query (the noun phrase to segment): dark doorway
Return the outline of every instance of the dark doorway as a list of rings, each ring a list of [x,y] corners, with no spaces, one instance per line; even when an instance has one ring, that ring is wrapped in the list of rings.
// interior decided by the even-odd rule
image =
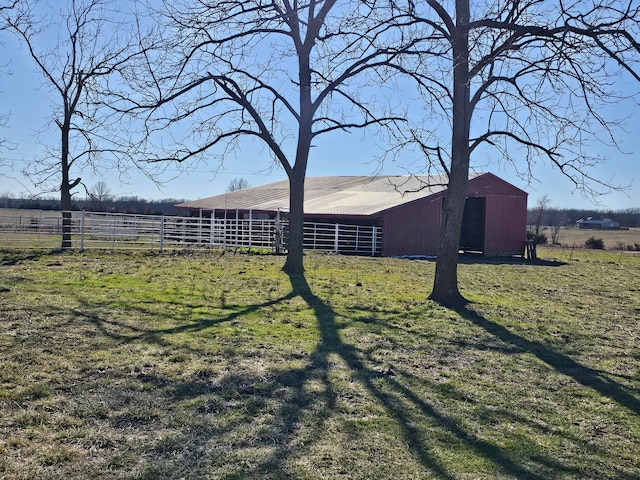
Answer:
[[[484,245],[485,205],[485,197],[471,197],[466,199],[461,230],[460,249],[465,251],[480,252],[484,252]]]

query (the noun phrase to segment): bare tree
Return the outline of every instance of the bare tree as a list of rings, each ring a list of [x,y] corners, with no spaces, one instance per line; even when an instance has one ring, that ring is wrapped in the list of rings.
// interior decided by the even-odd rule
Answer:
[[[550,204],[550,200],[546,194],[539,198],[535,206],[532,211],[533,217],[533,222],[534,232],[537,238],[540,232],[540,228],[544,219],[545,214]]]
[[[249,188],[250,186],[249,182],[246,179],[242,178],[233,178],[229,183],[226,189],[227,192],[230,192],[242,190]]]
[[[562,227],[566,226],[568,219],[566,211],[556,209],[551,212],[550,217],[551,235],[552,245],[558,245],[560,244],[559,240]]]
[[[155,103],[156,107],[147,120],[151,135],[173,138],[188,121],[188,133],[175,142],[172,160],[181,161],[199,158],[219,147],[223,159],[244,139],[258,139],[266,148],[275,164],[283,168],[290,180],[290,233],[287,257],[283,270],[290,273],[303,273],[303,211],[305,178],[314,140],[326,133],[375,126],[382,128],[399,119],[389,113],[383,113],[384,91],[370,87],[367,82],[386,79],[402,47],[394,38],[395,47],[390,47],[392,36],[391,27],[378,18],[379,6],[374,3],[327,0],[311,0],[306,2],[243,0],[176,2],[166,0],[161,14],[165,20],[165,31],[173,34],[168,47],[149,56],[150,71],[137,77],[144,80],[140,90],[154,97],[139,101],[139,106]]]
[[[19,0],[15,0],[9,1],[5,0],[0,2],[0,15],[3,15],[0,19],[0,32],[8,28],[8,26],[4,20],[4,16],[8,11],[14,8],[17,4]],[[5,127],[9,119],[10,113],[0,112],[0,128]],[[7,139],[3,138],[0,138],[0,147],[8,147]],[[0,69],[7,66],[3,64],[4,65],[0,65]],[[0,72],[4,72],[1,69]],[[0,42],[0,46],[2,45]]]
[[[105,132],[110,120],[100,115],[106,79],[115,75],[133,56],[131,44],[120,38],[122,25],[116,19],[120,14],[111,8],[111,3],[106,0],[71,0],[60,4],[61,9],[36,0],[23,0],[17,4],[16,9],[5,17],[9,28],[24,44],[43,78],[44,85],[50,89],[53,104],[50,123],[55,124],[60,134],[60,142],[56,149],[48,151],[45,158],[32,164],[29,174],[42,189],[51,180],[58,185],[63,219],[62,249],[71,247],[71,203],[73,191],[81,182],[81,177],[72,178],[84,168],[100,169],[99,158],[104,161],[113,150],[100,145],[100,141],[106,141],[109,135]],[[118,158],[111,157],[114,162],[119,162]]]
[[[101,203],[111,200],[113,196],[110,189],[108,185],[105,181],[98,181],[92,188],[90,192],[90,198],[95,201]]]
[[[87,201],[84,207],[94,211],[106,211],[107,203],[114,199],[111,190],[106,182],[101,180],[94,184],[91,188],[87,190]]]
[[[406,34],[423,37],[422,55],[406,59],[406,70],[413,72],[426,98],[425,107],[430,108],[427,127],[429,138],[414,129],[415,137],[426,156],[429,169],[437,170],[448,175],[448,188],[443,210],[432,299],[446,305],[459,305],[466,301],[459,292],[457,277],[458,247],[472,154],[490,147],[499,153],[499,161],[510,163],[524,178],[531,179],[534,164],[545,161],[556,167],[586,194],[596,195],[612,186],[612,180],[594,177],[591,168],[604,160],[593,154],[592,143],[600,141],[616,147],[616,132],[621,119],[607,118],[603,107],[629,99],[630,95],[615,91],[615,81],[623,75],[638,81],[640,14],[636,1],[571,0],[567,1],[509,0],[484,1],[454,0],[450,2],[427,0],[423,2],[409,2],[404,12],[415,21]],[[444,129],[431,128],[439,120]]]

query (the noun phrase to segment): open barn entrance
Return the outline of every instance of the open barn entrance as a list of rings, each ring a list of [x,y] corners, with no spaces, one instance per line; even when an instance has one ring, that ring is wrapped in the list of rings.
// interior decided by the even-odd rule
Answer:
[[[485,197],[470,197],[466,199],[461,230],[460,245],[460,249],[466,252],[477,252],[484,253],[485,223]]]

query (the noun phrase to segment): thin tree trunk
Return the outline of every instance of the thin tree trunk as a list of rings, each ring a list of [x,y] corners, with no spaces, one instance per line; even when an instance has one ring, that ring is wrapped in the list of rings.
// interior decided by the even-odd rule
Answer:
[[[469,21],[469,0],[456,0],[456,30],[453,40],[453,67],[454,71],[453,86],[453,126],[451,158],[447,192],[444,202],[437,255],[434,283],[430,299],[447,306],[458,306],[466,302],[458,287],[458,256],[462,221],[467,193],[468,183],[470,149],[469,144],[471,110],[470,106],[469,73],[468,25]]]

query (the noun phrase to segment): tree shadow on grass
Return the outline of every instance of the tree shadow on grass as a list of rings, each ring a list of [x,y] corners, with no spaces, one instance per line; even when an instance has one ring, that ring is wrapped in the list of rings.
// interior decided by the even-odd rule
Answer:
[[[193,452],[182,450],[178,453],[176,444],[214,444],[219,436],[233,436],[254,422],[252,415],[266,414],[270,419],[253,432],[250,440],[238,440],[236,450],[269,449],[268,455],[257,455],[254,462],[227,468],[230,478],[292,478],[290,461],[300,456],[304,449],[319,442],[326,442],[326,421],[336,413],[337,398],[330,375],[332,354],[342,360],[352,376],[384,410],[397,427],[412,456],[428,471],[442,479],[457,479],[453,466],[434,453],[434,446],[443,441],[455,448],[472,451],[476,457],[486,459],[504,474],[520,478],[540,479],[548,477],[539,471],[576,474],[574,468],[534,450],[528,461],[538,465],[533,468],[496,444],[475,434],[443,408],[409,386],[421,381],[400,367],[394,367],[399,374],[384,371],[371,354],[343,341],[340,334],[341,325],[334,310],[312,291],[304,275],[290,275],[291,292],[274,300],[246,307],[215,319],[207,319],[167,328],[146,329],[94,316],[87,318],[102,334],[122,342],[152,342],[164,347],[171,346],[164,337],[186,332],[200,332],[299,296],[313,310],[320,337],[317,347],[298,368],[286,367],[265,377],[255,372],[231,373],[221,378],[211,379],[204,376],[179,380],[160,376],[152,372],[140,372],[137,380],[158,390],[171,402],[196,401],[198,413],[224,417],[229,414],[233,419],[219,422],[214,428],[202,422],[197,434],[182,430],[171,443],[164,439],[152,448],[157,460],[149,474],[167,475],[171,468],[183,469],[188,462],[196,461]],[[471,318],[466,310],[458,313],[518,350],[532,348],[531,343],[510,334],[478,316]],[[438,397],[449,398],[454,402],[469,402],[462,393],[449,389],[432,381],[423,379],[422,383]],[[144,415],[125,411],[118,421],[122,424],[139,422]],[[423,425],[432,425],[438,433],[439,439],[430,438]],[[323,387],[311,393],[308,387],[312,381],[319,382]],[[240,403],[242,413],[238,414],[238,405],[228,406],[225,397]],[[559,358],[546,351],[549,362],[560,364]],[[215,462],[224,462],[213,454],[208,460]]]
[[[79,387],[64,388],[72,409],[79,415],[76,421],[103,424],[98,430],[105,432],[117,431],[121,438],[141,436],[153,431],[157,441],[148,441],[141,445],[121,444],[120,449],[124,452],[142,448],[136,460],[132,452],[126,459],[113,459],[113,463],[124,463],[136,472],[136,478],[296,478],[286,473],[284,462],[301,446],[314,442],[323,432],[322,425],[336,404],[327,375],[329,368],[325,354],[312,354],[304,357],[304,363],[298,367],[285,366],[281,369],[267,373],[235,368],[189,373],[179,377],[168,375],[141,360],[129,365],[126,360],[113,366],[103,360],[82,367],[82,386],[76,381],[69,382]],[[171,336],[187,332],[201,332],[299,296],[293,292],[267,302],[247,306],[215,319],[207,319],[173,327],[152,329],[111,318],[107,312],[97,312],[88,302],[78,309],[49,311],[52,316],[59,316],[66,321],[59,329],[77,329],[78,320],[90,326],[94,333],[87,331],[88,344],[109,348],[139,344],[152,344],[161,347],[166,357],[171,351],[187,350],[205,359],[211,352],[183,345],[173,345]],[[309,393],[307,386],[311,380],[320,381],[325,387]],[[110,339],[110,346],[101,344],[99,337]],[[305,438],[301,439],[300,424],[305,426]],[[114,434],[92,433],[106,444],[100,437]],[[100,451],[107,457],[119,457],[106,451]],[[257,452],[254,458],[246,459],[251,451]],[[128,313],[137,314],[135,306]],[[184,411],[191,411],[186,419]]]
[[[344,343],[340,337],[336,321],[336,315],[332,308],[312,292],[304,275],[290,275],[293,292],[301,296],[314,311],[321,334],[321,342],[317,349],[325,355],[332,353],[339,355],[354,373],[367,390],[399,425],[403,433],[404,439],[414,455],[424,467],[443,479],[452,479],[456,477],[442,462],[430,453],[431,448],[426,439],[417,426],[412,411],[417,409],[427,422],[434,422],[439,428],[452,436],[457,441],[471,448],[477,454],[489,460],[506,474],[522,478],[541,479],[546,477],[538,474],[513,460],[496,445],[475,436],[453,419],[422,398],[396,378],[394,374],[386,374],[367,366],[363,360],[367,356],[351,345]]]
[[[535,259],[529,259],[522,257],[495,257],[473,254],[461,254],[459,257],[459,263],[466,264],[509,265],[535,266],[550,267],[560,267],[568,265],[568,263],[559,260]]]
[[[195,402],[200,425],[196,434],[183,429],[170,442],[164,437],[150,449],[155,458],[155,466],[149,465],[148,475],[168,475],[173,468],[183,472],[189,462],[198,461],[193,452],[178,448],[179,444],[192,445],[196,443],[215,445],[219,436],[233,436],[244,430],[263,414],[270,418],[252,432],[249,440],[238,440],[235,450],[269,449],[268,455],[258,454],[253,462],[225,468],[230,478],[295,478],[290,463],[312,445],[326,442],[329,431],[325,427],[326,421],[335,414],[337,397],[330,374],[332,367],[331,355],[343,360],[351,375],[383,409],[402,434],[400,443],[406,445],[411,456],[427,471],[441,479],[456,479],[453,466],[439,458],[433,449],[441,440],[449,443],[452,448],[470,449],[479,457],[489,460],[498,471],[520,478],[545,478],[513,459],[498,446],[473,434],[443,410],[408,386],[409,375],[386,372],[369,353],[342,341],[335,311],[312,291],[304,275],[289,275],[292,292],[275,300],[247,307],[214,320],[210,319],[164,329],[146,329],[94,316],[86,317],[102,334],[120,342],[152,342],[165,347],[169,346],[164,336],[208,329],[277,303],[299,297],[313,310],[320,338],[317,346],[300,367],[287,367],[263,377],[258,372],[232,373],[213,379],[203,376],[181,380],[147,372],[137,372],[137,381],[160,392],[167,402]],[[145,413],[124,409],[117,417],[117,426],[145,427],[147,421],[161,421],[158,414],[150,420],[145,420]],[[230,417],[229,421],[217,421],[215,426],[206,425],[206,414],[221,418]],[[433,425],[440,439],[430,438],[424,429],[424,424]],[[208,467],[202,466],[191,471],[196,477]],[[207,457],[214,463],[225,461],[213,454]],[[313,381],[323,387],[310,392],[309,387]],[[242,458],[242,453],[227,452],[228,457]],[[556,464],[555,471],[562,471],[564,467]],[[435,392],[439,386],[433,384],[430,388]],[[225,398],[233,399],[230,406]]]
[[[476,265],[480,264],[495,265],[513,265],[532,266],[559,267],[568,265],[568,263],[559,260],[533,259],[529,259],[520,256],[506,257],[498,257],[486,256],[482,254],[472,253],[461,253],[458,258],[458,263],[463,264]],[[399,257],[410,260],[435,262],[435,256],[417,256]]]
[[[229,312],[219,318],[201,320],[167,328],[149,329],[76,310],[74,316],[86,318],[103,335],[123,343],[139,342],[154,343],[163,347],[172,345],[165,337],[186,332],[200,332],[240,318],[276,304],[299,297],[313,310],[320,337],[316,349],[295,366],[287,365],[266,375],[249,370],[245,372],[233,369],[212,379],[206,372],[180,378],[170,377],[151,371],[135,372],[135,381],[144,387],[138,392],[129,388],[123,392],[131,398],[127,405],[119,405],[122,394],[114,391],[110,403],[120,410],[109,419],[117,429],[126,430],[151,428],[152,423],[164,423],[163,409],[171,410],[174,404],[186,402],[193,415],[187,424],[147,446],[144,455],[149,460],[146,473],[148,478],[176,478],[189,472],[192,478],[204,478],[211,474],[213,464],[224,465],[225,478],[289,478],[304,477],[303,473],[295,474],[291,464],[315,444],[326,443],[331,432],[326,423],[337,412],[337,396],[331,376],[332,358],[338,357],[348,367],[349,373],[383,409],[401,433],[401,441],[424,470],[439,478],[448,479],[458,478],[452,463],[439,456],[433,448],[446,443],[451,448],[471,451],[475,457],[488,461],[503,475],[519,478],[541,479],[549,477],[549,473],[577,477],[580,472],[574,464],[544,453],[531,439],[523,438],[521,442],[531,442],[529,450],[522,456],[483,437],[431,398],[447,398],[456,403],[474,402],[460,391],[394,366],[395,372],[386,372],[374,358],[374,354],[344,341],[340,333],[342,327],[333,308],[312,291],[304,275],[290,275],[291,292],[277,299]],[[537,342],[525,340],[467,308],[457,311],[461,316],[504,343],[505,354],[523,351],[530,352],[554,368],[638,413],[638,400],[618,384]],[[487,423],[495,422],[499,416],[506,422],[523,423],[528,419],[517,418],[507,411],[497,413],[478,404],[477,409],[487,415]],[[137,398],[156,406],[156,414],[146,413]],[[252,423],[261,423],[246,438],[240,438]],[[233,439],[232,447],[222,447],[219,440],[224,437]],[[431,438],[424,424],[432,425],[437,434]],[[153,391],[160,392],[160,398],[152,399],[146,394]],[[312,392],[308,387],[314,382],[323,386]],[[240,464],[256,451],[253,461]],[[115,375],[113,384],[117,385],[123,380]],[[419,383],[426,387],[422,389],[412,388]],[[382,459],[368,459],[371,464]]]
[[[237,309],[219,318],[207,318],[181,324],[177,326],[164,328],[143,328],[122,322],[100,317],[94,314],[89,314],[79,311],[73,312],[78,316],[85,316],[102,334],[115,339],[128,341],[151,340],[156,339],[163,335],[168,335],[184,333],[196,333],[226,323],[236,320],[265,308],[271,307],[295,297],[296,293],[292,292],[284,296],[258,304],[250,305],[244,308]],[[128,307],[129,310],[135,310],[146,315],[152,313],[138,307]],[[78,299],[80,303],[86,306],[88,311],[92,310],[91,305],[84,299]],[[116,330],[124,330],[130,333],[116,333]],[[106,328],[109,325],[111,329]]]
[[[631,411],[634,415],[640,415],[640,400],[632,394],[632,390],[615,381],[603,376],[600,371],[582,365],[566,355],[552,349],[540,342],[526,339],[512,332],[503,326],[489,320],[467,306],[457,309],[460,316],[499,339],[506,344],[514,347],[524,352],[529,352],[561,374],[567,375],[582,385],[593,389]]]
[[[0,266],[11,266],[20,264],[26,261],[37,261],[44,257],[49,257],[65,253],[65,250],[57,249],[48,250],[46,249],[34,251],[26,250],[4,250],[0,249]]]

